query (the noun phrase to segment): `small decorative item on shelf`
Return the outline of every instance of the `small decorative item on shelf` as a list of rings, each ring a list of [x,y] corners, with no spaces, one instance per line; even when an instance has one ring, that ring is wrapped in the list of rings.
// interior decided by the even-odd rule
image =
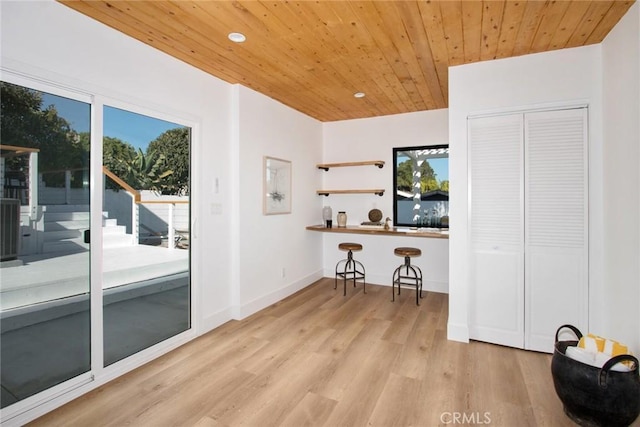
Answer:
[[[385,220],[384,228],[385,230],[389,230],[391,227],[391,220],[388,216]]]
[[[332,228],[332,208],[329,206],[324,206],[322,212],[323,218],[325,225],[326,228]]]
[[[369,220],[373,223],[378,223],[381,221],[383,214],[381,213],[383,212],[378,209],[373,209],[369,211],[368,216]]]
[[[345,226],[346,228],[347,220],[347,216],[345,211],[339,211],[337,217],[337,221],[338,227],[344,228]]]
[[[362,228],[363,227],[371,227],[373,228],[378,227],[382,227],[385,225],[382,221],[382,213],[383,212],[378,209],[373,209],[369,211],[368,216],[369,221],[365,221],[361,223]]]

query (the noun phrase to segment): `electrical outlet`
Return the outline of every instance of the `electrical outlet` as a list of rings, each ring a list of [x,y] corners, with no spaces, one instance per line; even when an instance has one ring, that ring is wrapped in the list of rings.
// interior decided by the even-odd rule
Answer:
[[[286,271],[284,267],[283,266],[281,273],[282,278],[285,278],[286,276]]]

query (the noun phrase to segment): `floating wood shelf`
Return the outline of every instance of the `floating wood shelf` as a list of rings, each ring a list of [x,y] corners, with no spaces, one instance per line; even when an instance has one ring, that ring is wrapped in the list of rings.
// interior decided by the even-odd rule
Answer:
[[[327,228],[323,225],[306,226],[306,230],[331,233],[348,233],[357,234],[380,235],[389,235],[415,237],[428,238],[449,239],[449,234],[448,229],[443,230],[429,229],[416,229],[392,227],[386,231],[383,227],[377,228],[371,228],[356,226],[336,227],[335,225],[331,228]]]
[[[383,196],[385,189],[351,189],[349,190],[317,190],[317,194],[327,196],[330,194],[375,194],[379,196]]]
[[[379,168],[383,168],[385,162],[381,160],[374,160],[370,161],[349,162],[335,163],[317,164],[317,168],[327,171],[331,168],[338,167],[362,166],[369,165],[374,165]]]

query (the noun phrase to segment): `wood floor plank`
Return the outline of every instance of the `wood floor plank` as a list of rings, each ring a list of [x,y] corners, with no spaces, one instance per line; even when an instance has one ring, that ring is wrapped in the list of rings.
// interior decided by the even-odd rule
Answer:
[[[286,362],[293,356],[299,353],[308,351],[307,346],[316,348],[332,334],[336,331],[323,328],[314,328],[310,329],[297,329],[293,331],[283,332],[280,340],[272,341],[258,351],[248,360],[242,363],[242,369],[257,374],[271,370],[276,369]]]
[[[259,376],[258,380],[265,379],[265,385],[243,406],[243,410],[220,419],[220,421],[227,425],[239,426],[280,425],[283,421],[298,405],[308,392],[310,385],[316,382],[318,378],[324,375],[323,368],[329,364],[329,357],[313,353],[298,353],[293,356],[275,372],[265,373]]]
[[[341,340],[337,345],[335,341],[328,341],[320,353],[331,356],[332,362],[328,368],[329,374],[312,386],[311,390],[325,397],[339,401],[344,395],[358,374],[363,370],[364,362],[372,353],[374,347],[388,327],[390,322],[376,319],[370,319],[367,328],[361,328],[359,334],[346,344]]]
[[[251,381],[255,376],[246,372],[236,369],[219,372],[210,368],[200,375],[181,385],[165,392],[154,394],[154,399],[145,394],[145,399],[153,400],[153,404],[133,415],[112,414],[108,425],[115,426],[120,426],[129,424],[139,426],[178,426],[194,424],[208,415],[210,402],[216,402],[223,399],[240,384]],[[180,408],[179,412],[176,408]]]
[[[397,301],[393,304],[411,304],[414,308],[406,307],[399,309],[394,318],[392,318],[391,324],[385,334],[382,338],[389,341],[401,344],[405,344],[409,335],[421,313],[421,309],[420,306],[416,305],[413,299],[406,299],[403,301]]]
[[[477,342],[469,349],[474,352],[472,359],[479,362],[473,365],[475,370],[474,377],[482,387],[475,391],[470,397],[471,407],[482,413],[490,413],[491,421],[499,425],[527,425],[528,420],[534,420],[529,399],[524,382],[524,378],[517,363],[515,351],[504,352],[501,346]],[[497,367],[494,360],[498,360],[501,363]],[[500,406],[496,407],[495,402],[501,402]],[[487,369],[491,365],[494,369]]]
[[[195,423],[192,427],[222,427],[222,425],[213,419],[209,417],[203,417]]]
[[[572,426],[563,412],[551,380],[549,355],[477,342],[465,343],[447,341],[448,298],[446,294],[426,292],[418,308],[411,290],[403,290],[401,299],[391,303],[391,288],[369,284],[365,295],[362,285],[347,287],[347,295],[343,297],[341,285],[334,291],[332,278],[324,278],[295,294],[241,321],[232,321],[34,421],[33,426],[195,426],[200,427],[267,426],[418,426],[451,425],[454,414],[464,415],[479,424],[500,425]]]
[[[362,361],[361,366],[357,373],[345,388],[338,400],[338,403],[326,422],[326,426],[361,426],[366,424],[380,396],[390,374],[389,369],[393,364],[399,353],[400,345],[380,340],[371,345],[368,357]]]
[[[362,287],[347,293],[344,298],[339,290],[328,289],[329,292],[334,292],[334,297],[331,304],[324,304],[320,307],[325,310],[326,315],[319,321],[324,325],[339,330],[343,328],[348,327],[354,323],[354,319],[359,318],[374,317],[378,307],[381,302],[379,298],[379,292],[373,289],[367,289],[367,294],[363,294]],[[372,286],[367,287],[372,288]]]
[[[561,401],[558,399],[550,399],[545,391],[553,388],[553,379],[551,375],[545,374],[551,371],[551,355],[541,355],[540,353],[524,351],[517,351],[516,355],[519,367],[527,383],[531,385],[527,387],[532,410],[536,425],[542,427],[549,426],[568,427],[574,425],[569,418],[564,415]],[[640,426],[640,418],[637,423]]]
[[[271,311],[268,318],[268,322],[260,322],[261,328],[252,332],[252,335],[258,338],[271,339],[278,337],[285,331],[290,329],[292,325],[296,325],[300,320],[307,319],[316,311],[317,306],[330,299],[330,295],[318,295],[310,298],[304,303],[293,309],[289,306],[284,307],[285,311],[289,307],[289,312],[281,313],[278,311]]]
[[[394,373],[411,378],[421,379],[425,379],[429,364],[429,358],[435,339],[438,322],[437,318],[440,314],[425,308],[423,310],[428,310],[426,315],[421,315],[417,317],[402,349],[397,361],[391,369]],[[434,298],[429,298],[429,300],[434,300]]]
[[[417,411],[414,409],[424,404],[419,399],[420,380],[409,378],[391,373],[388,378],[383,390],[378,399],[367,425],[384,427],[399,426],[418,426],[419,420]]]
[[[381,301],[385,303],[379,305],[377,310],[373,314],[374,317],[384,320],[391,320],[395,318],[403,309],[403,304],[393,303],[391,302],[392,296],[392,291],[390,287],[383,287],[381,291],[382,296]]]
[[[323,397],[309,391],[302,400],[293,409],[287,417],[283,421],[280,427],[309,427],[313,426],[324,425],[329,416],[337,403],[337,401]]]
[[[417,408],[418,413],[419,425],[431,426],[443,424],[442,417],[443,413],[463,412],[471,410],[468,403],[468,390],[465,389],[464,385],[473,384],[473,380],[465,377],[464,356],[471,344],[446,341],[446,332],[436,329],[434,336],[434,342],[429,351],[425,362],[427,366],[423,379],[420,384],[419,399],[423,404]],[[464,383],[462,388],[459,384]],[[475,388],[469,387],[470,391]]]

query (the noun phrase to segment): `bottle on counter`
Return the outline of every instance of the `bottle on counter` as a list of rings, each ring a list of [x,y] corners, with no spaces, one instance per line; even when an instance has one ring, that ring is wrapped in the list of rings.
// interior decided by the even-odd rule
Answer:
[[[327,228],[332,228],[332,208],[329,206],[325,206],[324,208],[323,206],[322,214],[326,229]]]

